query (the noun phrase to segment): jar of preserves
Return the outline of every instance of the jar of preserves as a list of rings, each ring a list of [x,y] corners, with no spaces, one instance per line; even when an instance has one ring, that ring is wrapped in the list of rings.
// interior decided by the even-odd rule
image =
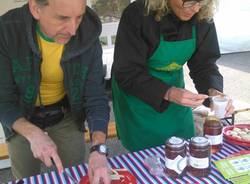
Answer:
[[[166,141],[165,148],[165,153],[166,159],[165,157],[166,174],[171,177],[175,177],[174,178],[181,176],[184,172],[185,174],[187,163],[186,150],[186,146],[185,142],[182,138],[176,137],[171,137]]]
[[[191,140],[189,146],[189,151],[188,168],[188,172],[194,176],[199,177],[206,177],[209,173],[211,169],[211,151],[210,144],[209,140],[205,137],[199,136],[198,136],[191,138]]]
[[[223,127],[219,119],[214,116],[208,116],[205,120],[204,127],[203,125],[203,130],[204,136],[208,138],[210,142],[211,146],[211,152],[213,153],[217,152],[222,148],[223,140],[223,136],[222,131]]]

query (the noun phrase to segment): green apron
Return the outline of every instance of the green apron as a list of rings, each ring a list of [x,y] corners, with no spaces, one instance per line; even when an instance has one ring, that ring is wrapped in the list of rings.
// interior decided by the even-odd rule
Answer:
[[[195,133],[192,113],[191,108],[182,106],[171,102],[168,107],[164,112],[160,113],[144,102],[136,97],[125,93],[117,84],[117,83],[113,77],[112,82],[113,106],[118,136],[124,147],[131,151],[135,151],[164,144],[167,138],[174,136],[182,137],[186,139],[192,137]],[[150,74],[155,77],[160,79],[170,85],[180,88],[184,88],[184,83],[183,66],[192,55],[195,49],[196,39],[196,33],[194,25],[192,31],[192,38],[187,40],[179,41],[164,41],[163,36],[161,36],[159,46],[147,62]]]

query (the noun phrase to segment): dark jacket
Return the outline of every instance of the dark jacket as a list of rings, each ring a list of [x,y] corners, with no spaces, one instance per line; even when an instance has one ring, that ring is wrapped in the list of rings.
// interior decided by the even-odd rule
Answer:
[[[36,101],[41,78],[40,67],[42,59],[39,50],[36,36],[35,21],[30,13],[28,6],[24,5],[23,7],[11,10],[0,17],[0,121],[3,126],[5,134],[7,138],[13,135],[12,125],[18,118],[30,116],[34,110],[35,101]],[[89,127],[91,132],[99,130],[106,133],[107,129],[107,124],[109,120],[109,112],[108,99],[105,94],[103,82],[102,49],[99,41],[99,37],[101,30],[101,25],[100,21],[94,12],[88,7],[84,18],[76,34],[65,46],[64,52],[61,60],[61,64],[64,74],[64,85],[72,113],[79,117],[86,117]],[[83,118],[82,123],[85,123]]]
[[[205,21],[198,22],[195,17],[188,21],[182,21],[173,14],[165,15],[160,22],[156,22],[154,18],[154,12],[150,12],[150,15],[145,15],[145,9],[142,1],[136,1],[128,6],[123,13],[119,26],[116,38],[114,57],[114,61],[112,69],[112,75],[117,81],[119,85],[124,91],[137,97],[150,105],[156,110],[160,112],[164,111],[168,107],[168,102],[163,100],[166,92],[171,86],[156,78],[149,74],[147,63],[148,58],[150,58],[158,46],[160,39],[160,35],[162,35],[166,41],[175,41],[189,39],[192,37],[192,26],[195,26],[196,30],[196,49],[190,60],[186,61],[190,71],[190,75],[199,93],[207,94],[209,88],[214,88],[220,91],[223,89],[223,78],[219,72],[215,62],[220,56],[216,32],[214,23],[209,23]]]

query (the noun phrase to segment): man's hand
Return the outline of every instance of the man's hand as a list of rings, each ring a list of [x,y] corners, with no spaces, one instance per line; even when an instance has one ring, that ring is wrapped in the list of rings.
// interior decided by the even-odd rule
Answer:
[[[164,98],[169,101],[173,102],[180,105],[191,107],[196,107],[202,105],[203,101],[207,98],[208,98],[208,96],[203,94],[196,94],[184,89],[180,88],[171,87],[167,92]]]
[[[232,99],[229,98],[228,104],[227,104],[225,117],[229,117],[228,116],[233,114],[234,112],[234,108]],[[208,90],[209,97],[210,96],[226,96],[226,95],[215,89],[212,89],[212,88]],[[210,103],[210,108],[213,109],[213,103]]]
[[[34,157],[41,160],[47,167],[51,167],[53,164],[51,159],[54,159],[53,160],[58,171],[61,172],[63,171],[63,168],[61,160],[58,155],[56,146],[52,139],[48,136],[48,134],[33,124],[29,122],[24,118],[19,118],[13,125],[13,129],[18,133],[26,138],[29,142],[31,147],[31,151],[33,152]]]
[[[53,141],[48,135],[48,134],[42,131],[38,131],[34,133],[34,134],[29,140],[34,157],[41,160],[47,167],[51,167],[54,164],[59,172],[63,171],[63,168],[61,160],[58,155],[57,151],[57,147]],[[52,159],[53,161],[54,163],[52,163]]]
[[[111,183],[110,179],[110,175],[108,165],[107,159],[106,155],[101,154],[96,151],[93,152],[89,154],[89,164],[88,171],[89,179],[91,184],[98,184],[100,183],[105,184],[109,184]],[[92,145],[103,144],[105,143],[106,139],[106,134],[100,131],[96,131],[91,134],[92,135],[91,139],[92,141]]]
[[[88,173],[90,181],[91,184],[97,184],[101,183],[105,184],[109,184],[111,183],[110,178],[109,170],[106,156],[101,154],[96,151],[94,152],[92,152],[89,156],[89,162]]]

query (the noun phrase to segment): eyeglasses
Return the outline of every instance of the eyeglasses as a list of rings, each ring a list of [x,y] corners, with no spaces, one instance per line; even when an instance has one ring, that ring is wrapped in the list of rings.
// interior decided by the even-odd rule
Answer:
[[[207,5],[208,1],[206,0],[183,0],[183,2],[182,7],[185,8],[190,8],[196,5],[203,6]]]

